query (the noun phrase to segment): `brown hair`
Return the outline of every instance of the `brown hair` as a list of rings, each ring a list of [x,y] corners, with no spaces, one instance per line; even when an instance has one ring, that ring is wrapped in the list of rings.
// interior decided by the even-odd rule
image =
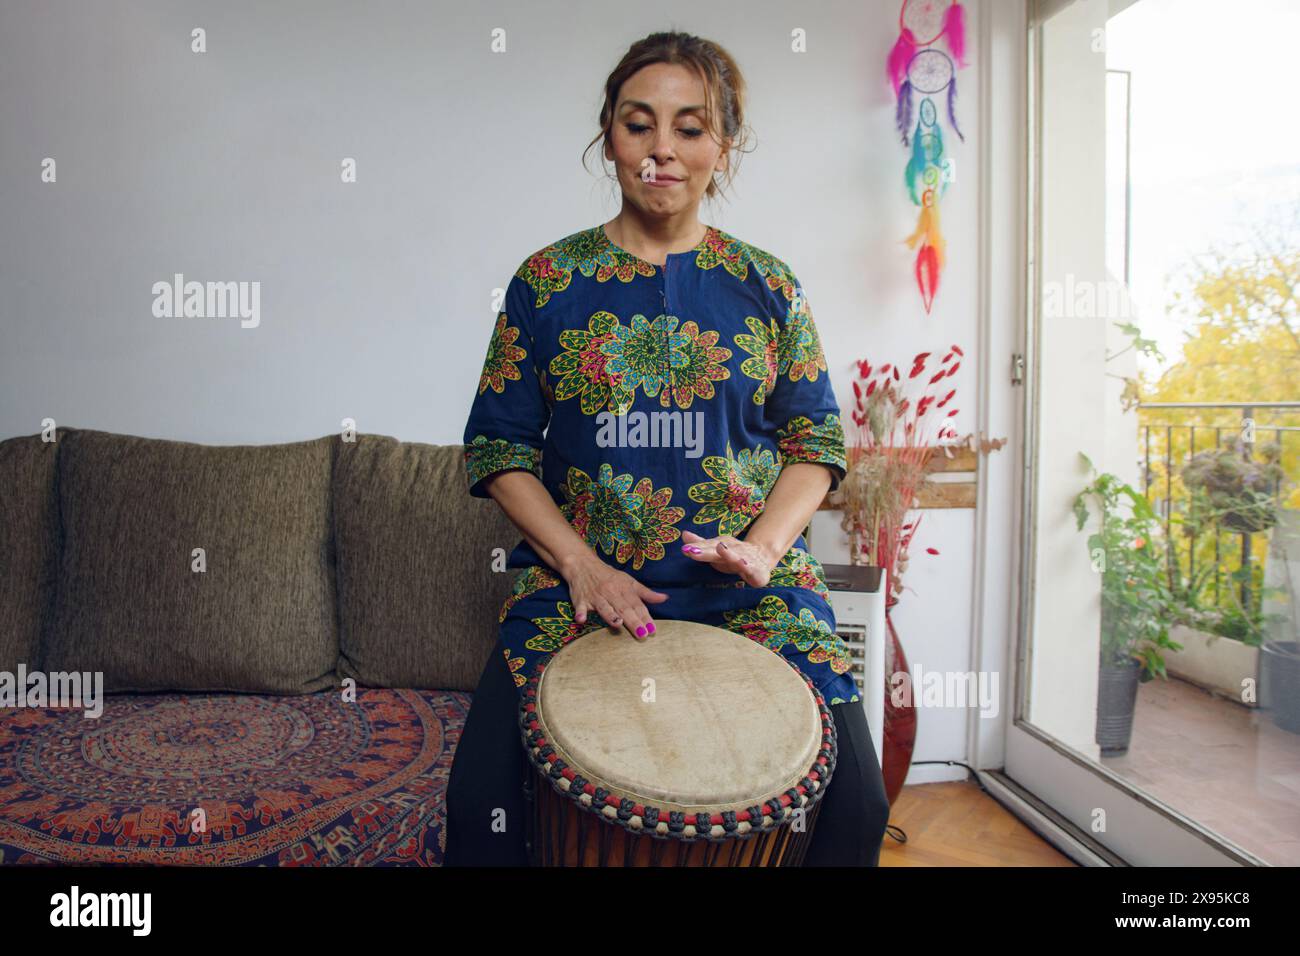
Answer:
[[[655,63],[679,64],[694,70],[704,82],[709,133],[720,146],[729,143],[733,153],[741,153],[749,138],[744,123],[746,83],[735,61],[727,51],[714,42],[681,32],[658,32],[647,36],[630,47],[605,81],[605,99],[599,115],[601,130],[583,151],[584,168],[587,154],[594,145],[608,143],[612,135],[613,113],[623,83],[642,68]],[[707,187],[705,195],[712,200],[720,191],[716,174]],[[728,167],[723,176],[725,184],[731,183],[735,171],[729,155]]]

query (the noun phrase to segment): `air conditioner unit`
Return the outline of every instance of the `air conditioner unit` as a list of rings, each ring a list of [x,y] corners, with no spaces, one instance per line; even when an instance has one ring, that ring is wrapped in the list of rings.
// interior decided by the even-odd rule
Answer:
[[[886,677],[885,672],[885,595],[882,569],[857,565],[823,564],[836,623],[836,631],[847,646],[852,657],[852,674],[861,697],[878,759],[883,760],[883,732]]]

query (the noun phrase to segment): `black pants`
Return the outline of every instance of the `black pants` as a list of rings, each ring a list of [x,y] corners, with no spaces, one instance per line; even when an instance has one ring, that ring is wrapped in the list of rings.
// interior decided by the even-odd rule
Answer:
[[[517,721],[518,692],[502,655],[494,649],[482,673],[454,758],[446,795],[446,866],[529,866],[525,844],[528,810],[522,788],[528,763],[520,739]],[[881,772],[862,706],[857,703],[831,705],[837,731],[837,764],[819,810],[804,866],[877,866],[889,810]]]

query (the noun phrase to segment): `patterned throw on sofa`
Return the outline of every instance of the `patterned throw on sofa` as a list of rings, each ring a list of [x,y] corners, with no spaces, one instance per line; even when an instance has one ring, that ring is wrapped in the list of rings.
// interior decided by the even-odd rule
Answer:
[[[440,865],[443,851],[443,793],[473,689],[494,642],[498,613],[514,577],[492,558],[510,551],[519,536],[497,505],[466,495],[461,446],[432,446],[379,436],[330,437],[278,446],[212,446],[60,427],[49,442],[36,435],[1,441],[0,445],[0,676],[28,672],[99,672],[107,693],[97,718],[81,708],[0,703],[0,864],[148,864],[213,866]]]

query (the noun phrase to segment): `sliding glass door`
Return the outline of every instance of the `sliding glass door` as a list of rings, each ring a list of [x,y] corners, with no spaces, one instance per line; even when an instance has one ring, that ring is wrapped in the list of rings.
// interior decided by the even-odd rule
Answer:
[[[1032,5],[1028,38],[1029,142],[1025,481],[1016,672],[1016,717],[1006,733],[1006,773],[1134,865],[1300,864],[1300,731],[1287,688],[1297,687],[1295,581],[1300,560],[1300,467],[1300,141],[1265,92],[1288,87],[1286,38],[1300,28],[1300,14],[1272,0],[1242,0],[1232,5],[1194,0],[1045,0]],[[1243,74],[1261,97],[1241,96]]]

